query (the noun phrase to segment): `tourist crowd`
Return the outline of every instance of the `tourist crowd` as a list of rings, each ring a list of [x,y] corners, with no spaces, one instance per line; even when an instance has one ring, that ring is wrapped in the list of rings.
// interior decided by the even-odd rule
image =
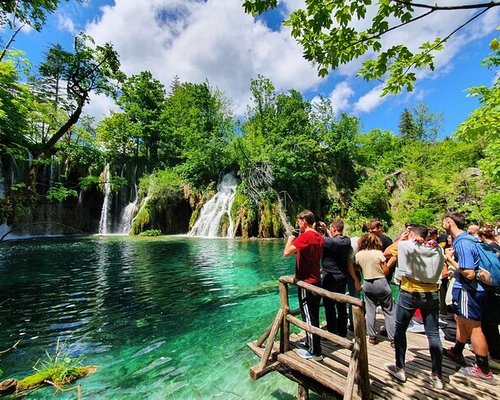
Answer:
[[[296,253],[295,278],[335,293],[346,294],[365,299],[367,341],[376,346],[384,335],[395,350],[395,363],[385,365],[386,371],[399,381],[406,382],[405,355],[407,347],[406,332],[417,316],[427,336],[432,364],[430,381],[435,389],[443,389],[442,362],[443,355],[460,366],[459,373],[471,379],[496,384],[492,371],[500,371],[500,287],[494,285],[482,266],[480,246],[484,246],[495,255],[497,263],[500,256],[500,219],[494,227],[490,224],[466,226],[465,215],[454,212],[446,213],[442,219],[442,231],[435,227],[425,227],[417,224],[407,223],[403,232],[393,240],[383,233],[383,226],[380,220],[375,219],[367,223],[362,236],[350,238],[344,235],[344,224],[339,218],[328,225],[321,221],[316,221],[313,213],[306,210],[297,216],[298,227],[288,239],[284,252],[285,257]],[[324,298],[326,330],[345,338],[353,328],[352,315],[346,303]],[[320,297],[311,292],[299,288],[299,303],[303,320],[317,328],[320,324]],[[441,318],[452,314],[456,323],[456,342],[451,348],[443,349],[439,326]],[[322,359],[320,338],[316,335],[307,333],[303,347],[296,350],[302,358]],[[475,355],[475,364],[468,367],[462,352],[467,345]],[[377,333],[376,324],[376,313],[379,306],[384,316],[385,324]]]

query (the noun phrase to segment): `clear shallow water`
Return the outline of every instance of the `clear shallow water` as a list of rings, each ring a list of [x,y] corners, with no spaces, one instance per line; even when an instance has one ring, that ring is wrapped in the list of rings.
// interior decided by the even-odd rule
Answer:
[[[295,399],[296,385],[275,373],[255,382],[250,382],[248,368],[259,361],[245,345],[248,341],[257,339],[272,321],[279,306],[278,276],[293,272],[293,258],[284,259],[282,255],[283,241],[245,241],[170,237],[164,238],[134,238],[113,236],[75,239],[43,239],[0,243],[0,349],[6,349],[18,340],[22,340],[18,348],[0,356],[0,368],[5,372],[1,379],[28,376],[37,360],[54,351],[56,342],[59,337],[73,354],[85,356],[84,364],[99,366],[98,372],[78,382],[82,385],[83,399]],[[43,399],[53,396],[53,389],[47,388],[30,393],[29,399]],[[74,393],[59,394],[58,398],[76,398]]]

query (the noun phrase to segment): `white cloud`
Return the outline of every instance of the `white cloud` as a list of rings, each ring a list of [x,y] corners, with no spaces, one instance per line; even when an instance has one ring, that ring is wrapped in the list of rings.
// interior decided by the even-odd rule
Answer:
[[[383,88],[383,84],[380,84],[358,99],[354,106],[354,110],[357,112],[362,112],[367,113],[372,111],[376,108],[382,103],[388,99],[388,95],[382,98],[380,96],[382,92]]]
[[[349,99],[354,95],[354,91],[349,85],[346,81],[345,81],[336,85],[330,95],[330,99],[332,104],[333,109],[337,112],[346,111],[351,107],[349,103]]]
[[[209,0],[203,3],[194,0],[165,2],[161,0],[152,0],[144,3],[133,0],[117,0],[114,6],[102,7],[102,17],[87,26],[87,32],[99,42],[111,41],[119,54],[123,69],[128,74],[134,74],[147,69],[168,87],[176,74],[183,81],[200,82],[206,79],[233,100],[237,113],[242,114],[248,101],[250,80],[260,74],[270,78],[278,90],[296,89],[307,90],[316,87],[321,81],[312,65],[303,59],[300,48],[291,37],[288,27],[275,33],[245,13],[239,1]]]
[[[111,111],[118,111],[120,110],[113,99],[110,98],[103,94],[90,93],[90,103],[86,104],[83,110],[83,114],[94,117],[97,122],[110,115]]]
[[[75,25],[73,21],[69,16],[62,13],[58,13],[57,16],[57,28],[60,30],[66,31],[72,34],[73,35],[75,35],[77,31],[75,27]]]
[[[241,1],[213,0],[202,1],[194,0],[150,0],[144,3],[133,0],[116,0],[114,5],[103,6],[99,17],[87,25],[86,32],[95,38],[98,43],[111,42],[119,53],[123,71],[130,75],[147,69],[168,88],[176,74],[183,81],[200,82],[208,80],[212,86],[219,88],[231,99],[238,114],[243,114],[250,97],[249,88],[250,80],[260,74],[269,77],[279,91],[293,88],[303,91],[315,89],[325,81],[318,78],[316,68],[302,58],[302,48],[291,38],[289,28],[285,27],[273,32],[263,24],[244,12]],[[436,36],[444,37],[468,18],[470,12],[437,13],[384,36],[383,41],[385,48],[396,43],[404,43],[415,49],[422,41],[431,40]],[[493,31],[499,19],[500,10],[491,10],[449,41],[445,50],[436,56],[436,72],[419,71],[417,75],[421,78],[435,77],[453,70],[453,58],[471,41],[483,37]],[[347,110],[352,106],[356,112],[370,112],[385,100],[377,97],[381,90],[380,85],[364,95],[353,105],[353,98],[357,95],[347,83],[339,83],[330,95],[335,111]],[[353,77],[359,69],[362,58],[340,67],[335,74]],[[304,0],[283,0],[285,13],[304,5]],[[358,21],[356,25],[366,27],[367,21]],[[368,15],[375,14],[372,8]]]

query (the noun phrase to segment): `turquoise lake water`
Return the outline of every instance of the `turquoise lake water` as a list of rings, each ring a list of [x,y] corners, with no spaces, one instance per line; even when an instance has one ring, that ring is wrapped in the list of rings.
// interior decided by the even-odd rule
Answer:
[[[249,368],[259,361],[246,346],[247,342],[258,338],[272,322],[279,306],[278,277],[293,273],[294,258],[283,258],[282,253],[284,244],[283,240],[253,241],[177,237],[135,238],[123,236],[97,237],[26,240],[0,243],[0,350],[6,349],[21,338],[18,348],[0,356],[0,368],[4,373],[0,379],[25,376],[33,372],[33,364],[46,357],[45,351],[53,354],[58,338],[73,357],[83,355],[85,365],[99,366],[97,373],[78,381],[85,399],[294,399],[297,386],[275,372],[253,383],[249,378]],[[53,398],[54,390],[50,387],[31,392],[29,399]],[[61,399],[76,399],[76,391],[56,396]],[[296,297],[292,294],[292,307]]]

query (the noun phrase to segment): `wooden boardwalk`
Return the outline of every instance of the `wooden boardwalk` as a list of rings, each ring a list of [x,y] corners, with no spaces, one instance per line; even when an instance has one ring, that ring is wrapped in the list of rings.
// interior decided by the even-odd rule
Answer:
[[[459,366],[443,356],[443,381],[445,386],[443,390],[434,390],[430,382],[431,360],[426,335],[407,332],[408,346],[406,354],[406,371],[407,381],[403,383],[399,382],[385,371],[384,364],[395,362],[394,352],[388,340],[382,341],[376,345],[367,344],[370,382],[374,399],[420,399],[424,400],[431,399],[500,399],[500,375],[496,375],[497,387],[484,383],[470,380],[457,373]],[[350,353],[344,349],[339,349],[326,343],[323,350],[325,357],[324,363],[333,364],[342,368],[347,372]],[[475,357],[469,350],[463,350],[469,366],[475,362]],[[442,344],[444,348],[451,347],[453,343],[445,340]],[[382,320],[376,322],[381,325]]]
[[[317,289],[301,282],[294,282],[288,277],[280,277],[281,307],[273,323],[258,341],[248,343],[249,348],[260,357],[260,363],[250,369],[250,377],[255,380],[271,372],[276,371],[298,383],[298,399],[308,399],[308,392],[312,391],[327,399],[417,399],[421,400],[434,399],[464,399],[468,400],[485,399],[500,399],[500,374],[495,375],[497,386],[467,378],[457,373],[459,366],[443,356],[443,374],[444,390],[433,389],[430,378],[431,359],[426,335],[407,332],[408,346],[406,354],[406,371],[407,381],[402,384],[385,371],[384,364],[395,363],[395,351],[388,340],[382,340],[376,345],[367,344],[364,319],[359,308],[359,300]],[[288,308],[288,284],[294,284],[324,296],[353,304],[355,336],[351,335],[345,339],[310,326],[293,317],[296,313]],[[323,361],[306,360],[298,356],[295,351],[298,343],[305,335],[304,330],[322,335]],[[469,366],[475,362],[475,355],[466,349],[463,353]],[[288,326],[290,322],[303,329],[299,335],[291,333]],[[453,343],[443,339],[443,348],[451,347]],[[379,329],[384,319],[378,314],[377,324]],[[453,320],[447,324],[455,325]]]
[[[384,370],[384,363],[395,363],[394,351],[388,340],[382,340],[376,345],[367,344],[370,381],[373,399],[417,399],[421,400],[434,399],[455,399],[459,400],[500,399],[500,372],[495,375],[497,386],[470,380],[457,373],[459,366],[443,356],[443,381],[445,386],[443,390],[436,390],[432,387],[429,376],[431,369],[431,361],[426,335],[407,332],[408,346],[406,357],[406,371],[407,381],[403,383],[399,382]],[[305,365],[309,364],[315,366],[310,370],[324,369],[323,378],[333,373],[347,379],[351,354],[349,350],[322,341],[324,361],[303,360],[291,351],[288,357],[288,362],[295,360],[299,364]],[[305,336],[303,332],[299,334],[291,334],[290,343],[292,347]],[[476,362],[473,353],[465,349],[464,355],[469,366]],[[290,372],[285,368],[276,368],[277,371],[292,379]],[[453,346],[452,342],[443,340],[443,348]],[[319,392],[329,398],[337,398],[331,393],[322,393],[321,387]],[[378,316],[377,326],[384,324],[382,316]],[[280,344],[276,341],[274,349],[277,353]],[[347,337],[352,340],[352,335]],[[338,398],[343,398],[339,394]]]

